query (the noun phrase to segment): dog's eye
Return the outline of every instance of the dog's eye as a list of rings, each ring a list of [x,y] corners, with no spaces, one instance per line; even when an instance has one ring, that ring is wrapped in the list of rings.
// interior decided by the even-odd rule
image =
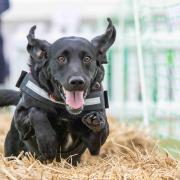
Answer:
[[[63,56],[60,56],[58,59],[58,60],[60,64],[64,64],[66,60],[67,59]]]
[[[85,56],[83,59],[83,61],[85,64],[89,64],[93,61],[92,60],[89,56]]]

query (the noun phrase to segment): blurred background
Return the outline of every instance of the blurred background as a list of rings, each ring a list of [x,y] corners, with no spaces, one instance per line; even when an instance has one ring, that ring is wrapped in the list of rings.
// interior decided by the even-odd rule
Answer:
[[[144,125],[150,127],[153,135],[161,139],[161,144],[166,147],[173,153],[178,153],[180,149],[180,143],[179,139],[180,135],[180,0],[90,0],[92,1],[76,0],[10,0],[10,7],[1,14],[1,29],[4,41],[4,58],[9,67],[9,76],[6,76],[5,82],[0,84],[0,87],[15,88],[15,84],[23,68],[28,71],[28,55],[26,51],[27,40],[26,36],[31,26],[37,24],[36,37],[52,42],[61,37],[66,36],[83,36],[90,40],[95,36],[103,34],[107,26],[106,18],[110,16],[117,30],[117,38],[115,43],[108,53],[109,63],[105,65],[106,73],[104,83],[105,89],[109,90],[110,108],[107,112],[121,122],[127,121],[133,123],[139,120]],[[3,0],[0,0],[0,10],[3,6]],[[6,74],[8,75],[8,68]]]

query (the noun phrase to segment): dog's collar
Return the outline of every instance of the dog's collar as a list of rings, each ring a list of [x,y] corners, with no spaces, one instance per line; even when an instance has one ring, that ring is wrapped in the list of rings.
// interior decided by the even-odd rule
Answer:
[[[28,94],[29,95],[35,99],[47,105],[52,106],[56,108],[61,108],[65,109],[65,103],[62,101],[57,101],[52,97],[44,90],[40,87],[39,86],[35,79],[33,78],[31,74],[24,71],[23,70],[16,85],[16,87],[20,88],[21,91]],[[86,110],[90,111],[91,110],[102,110],[109,107],[108,102],[107,91],[93,91],[86,97],[85,102],[84,110],[86,111]]]

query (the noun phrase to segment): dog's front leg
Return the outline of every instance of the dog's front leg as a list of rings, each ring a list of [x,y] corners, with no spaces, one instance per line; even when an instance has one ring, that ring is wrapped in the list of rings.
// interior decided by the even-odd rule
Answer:
[[[87,146],[92,156],[93,155],[98,155],[100,151],[101,146],[104,144],[109,134],[109,125],[107,121],[107,118],[105,112],[92,112],[90,113],[89,113],[82,118],[82,122],[91,130],[89,132],[84,134],[82,137],[83,140]]]
[[[32,108],[28,109],[18,108],[17,112],[15,114],[15,120],[16,128],[18,129],[20,136],[23,141],[31,142],[27,140],[30,140],[34,134],[35,136],[36,142],[38,146],[38,150],[36,150],[33,152],[39,151],[41,156],[41,160],[50,160],[54,158],[56,154],[57,146],[56,134],[51,125],[47,117],[47,114],[43,111],[37,108]],[[29,144],[31,147],[30,142]]]

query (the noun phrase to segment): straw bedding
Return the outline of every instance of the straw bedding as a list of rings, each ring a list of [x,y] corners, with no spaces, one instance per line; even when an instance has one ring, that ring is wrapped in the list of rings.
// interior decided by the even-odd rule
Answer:
[[[29,154],[25,157],[21,154],[17,157],[12,157],[10,162],[1,154],[0,157],[0,179],[10,179],[14,180],[19,179],[30,179],[34,180],[43,179],[50,179],[54,180],[58,179],[63,180],[74,179],[72,180],[90,179],[94,180],[99,179],[109,180],[118,179],[135,179],[139,180],[144,179],[151,179],[155,180],[164,179],[180,179],[180,162],[166,152],[163,153],[158,150],[158,144],[151,139],[143,130],[136,127],[118,123],[110,117],[110,128],[111,130],[110,135],[106,143],[101,150],[100,156],[96,157],[90,156],[88,151],[83,155],[82,162],[77,167],[73,167],[64,160],[60,163],[55,162],[45,165],[36,160]],[[3,153],[3,142],[8,129],[9,129],[10,119],[8,114],[0,115],[0,152]],[[21,156],[22,160],[19,160]]]

